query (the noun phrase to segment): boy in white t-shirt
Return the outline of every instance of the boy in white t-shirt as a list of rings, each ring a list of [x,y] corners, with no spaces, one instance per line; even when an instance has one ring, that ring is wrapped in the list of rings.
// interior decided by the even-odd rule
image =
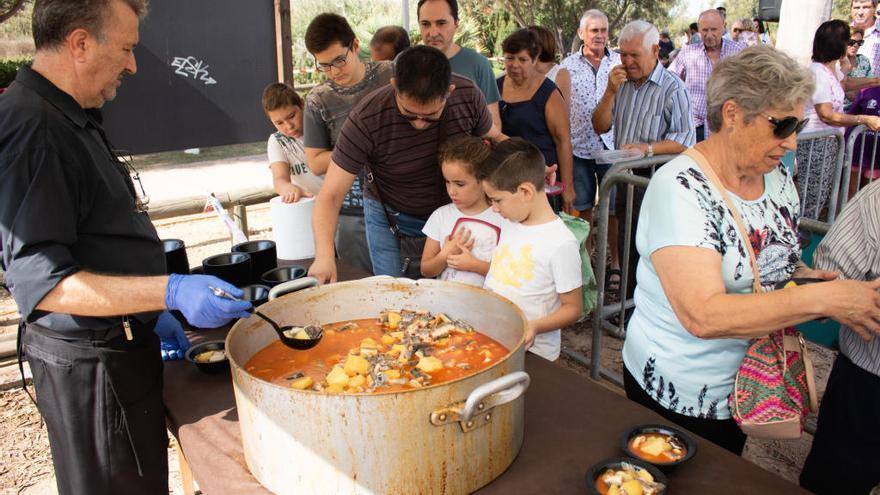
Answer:
[[[489,157],[478,166],[476,172],[492,206],[505,220],[502,224],[500,240],[491,261],[491,265],[485,283],[485,287],[509,299],[520,307],[529,321],[529,327],[526,336],[526,349],[551,361],[558,359],[561,349],[561,328],[576,322],[582,310],[580,249],[574,236],[552,209],[544,191],[545,167],[543,155],[537,147],[519,138],[513,138],[494,145]]]
[[[318,193],[323,181],[322,177],[315,176],[306,165],[305,154],[301,140],[303,127],[303,100],[290,85],[283,83],[272,83],[263,90],[262,105],[267,116],[278,131],[268,137],[267,152],[273,180],[273,187],[284,203],[296,202],[302,197],[310,197]]]
[[[474,172],[475,166],[489,156],[490,146],[479,137],[465,137],[440,146],[439,160],[449,196],[452,202],[439,208],[432,213],[422,230],[427,236],[421,262],[421,274],[426,277],[438,277],[442,280],[454,281],[482,287],[489,268],[489,262],[499,239],[502,217],[490,208],[488,201]]]

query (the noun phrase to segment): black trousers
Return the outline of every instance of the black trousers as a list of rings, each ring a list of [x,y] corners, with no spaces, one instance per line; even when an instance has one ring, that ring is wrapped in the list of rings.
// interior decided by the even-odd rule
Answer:
[[[880,377],[855,365],[841,353],[834,363],[820,407],[816,435],[800,476],[801,486],[817,494],[843,494],[866,495],[876,486],[880,485],[880,431],[877,424],[880,419]]]
[[[159,350],[159,339],[150,329],[136,328],[134,341],[128,341],[119,333],[106,341],[93,338],[70,340],[37,326],[28,326],[22,337],[22,345],[33,375],[38,407],[46,423],[59,494],[168,494],[167,434],[162,396],[162,363]]]
[[[627,398],[644,406],[656,412],[666,419],[700,436],[737,455],[741,455],[745,445],[747,437],[732,418],[721,420],[695,417],[683,415],[666,409],[647,393],[642,388],[628,370],[624,366],[624,384]]]

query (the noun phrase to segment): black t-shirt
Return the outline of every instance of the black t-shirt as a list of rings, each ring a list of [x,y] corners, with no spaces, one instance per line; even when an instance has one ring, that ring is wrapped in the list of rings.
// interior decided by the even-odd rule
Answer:
[[[7,284],[24,319],[57,331],[84,329],[100,330],[118,324],[120,317],[96,318],[38,311],[34,308],[61,279],[79,270],[112,275],[156,275],[165,273],[164,251],[147,213],[136,211],[134,189],[126,167],[115,158],[103,133],[98,110],[83,110],[74,99],[29,67],[22,67],[8,90],[0,96],[0,237]],[[154,314],[138,315],[142,322],[152,318]]]

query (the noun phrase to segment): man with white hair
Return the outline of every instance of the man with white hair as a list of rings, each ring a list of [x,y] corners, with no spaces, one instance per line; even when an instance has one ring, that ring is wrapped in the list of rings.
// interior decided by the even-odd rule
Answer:
[[[695,144],[695,134],[691,111],[691,103],[684,83],[659,63],[659,32],[653,25],[645,21],[637,20],[626,25],[620,33],[619,40],[621,64],[612,69],[606,90],[593,114],[592,121],[595,131],[602,133],[614,127],[614,141],[618,149],[635,149],[647,157],[663,154],[678,154]],[[637,220],[643,190],[637,190],[634,201],[633,221]],[[630,270],[628,289],[628,297],[634,287],[634,270]],[[624,195],[620,194],[617,199],[617,211],[624,211]],[[630,266],[635,266],[636,249],[630,249],[633,257]],[[619,239],[624,237],[618,231]]]
[[[695,143],[694,125],[691,116],[691,103],[684,83],[663,67],[658,61],[659,45],[659,33],[656,27],[645,21],[636,20],[626,25],[621,32],[619,41],[621,64],[612,69],[606,89],[592,117],[593,128],[598,132],[603,133],[614,127],[614,141],[619,149],[637,149],[645,156],[680,153]]]
[[[692,105],[692,114],[696,132],[696,141],[700,142],[706,138],[706,85],[715,65],[722,59],[735,54],[746,48],[745,44],[726,39],[722,37],[724,25],[720,12],[714,8],[701,13],[698,19],[698,24],[701,37],[701,42],[683,47],[676,58],[669,66],[669,71],[680,77],[685,83]]]
[[[608,34],[608,20],[605,14],[595,9],[589,9],[582,15],[577,33],[582,42],[579,50],[565,58],[561,65],[571,73],[572,90],[570,106],[570,116],[572,147],[574,156],[573,163],[576,198],[573,205],[580,213],[583,218],[590,219],[595,202],[598,186],[611,164],[596,164],[595,160],[587,158],[594,150],[614,149],[613,133],[609,130],[603,134],[595,132],[592,123],[592,115],[608,84],[608,76],[612,68],[621,62],[619,55],[607,48]],[[612,267],[617,268],[616,249],[612,249]]]

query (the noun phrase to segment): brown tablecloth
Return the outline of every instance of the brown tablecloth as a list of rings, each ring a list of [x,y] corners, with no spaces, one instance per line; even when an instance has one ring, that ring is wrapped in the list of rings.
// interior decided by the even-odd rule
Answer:
[[[647,423],[669,423],[653,412],[568,369],[527,353],[525,367],[532,380],[525,397],[525,434],[523,448],[509,470],[478,493],[585,493],[585,474],[591,465],[606,458],[621,456],[620,436],[632,426]],[[195,478],[203,492],[209,495],[270,493],[253,478],[245,464],[230,375],[226,373],[215,375],[203,374],[188,362],[176,361],[165,365],[165,398],[171,428],[178,440]],[[806,493],[795,485],[694,435],[698,448],[694,458],[668,473],[671,493],[678,494]],[[190,333],[193,342],[225,338],[228,328]],[[355,279],[340,266],[340,279]]]

